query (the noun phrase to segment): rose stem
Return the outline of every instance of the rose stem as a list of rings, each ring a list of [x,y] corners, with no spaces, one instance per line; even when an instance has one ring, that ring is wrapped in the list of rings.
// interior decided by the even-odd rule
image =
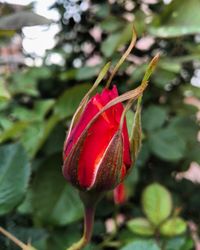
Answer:
[[[88,243],[90,241],[93,229],[94,220],[95,208],[96,207],[95,205],[91,207],[84,206],[84,232],[82,237],[78,242],[73,244],[71,247],[67,248],[67,250],[79,250],[86,246]]]

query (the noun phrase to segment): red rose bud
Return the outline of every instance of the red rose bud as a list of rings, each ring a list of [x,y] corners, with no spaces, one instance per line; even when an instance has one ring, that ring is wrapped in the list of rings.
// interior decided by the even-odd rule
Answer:
[[[116,200],[119,204],[124,200],[125,194],[123,185],[119,185],[124,179],[129,171],[131,166],[137,155],[141,145],[140,112],[141,95],[147,86],[148,80],[153,71],[158,60],[158,56],[155,56],[148,67],[140,86],[119,96],[115,85],[110,91],[109,87],[112,80],[117,71],[130,53],[136,41],[136,34],[134,28],[130,45],[114,68],[102,93],[96,95],[90,98],[97,86],[103,79],[110,67],[110,63],[107,63],[101,71],[92,87],[82,100],[72,119],[68,134],[64,144],[63,157],[64,162],[63,167],[63,174],[65,178],[80,190],[79,194],[84,206],[85,211],[84,224],[84,230],[83,237],[76,243],[71,246],[68,250],[80,250],[88,243],[91,237],[95,208],[104,191],[116,188]],[[133,103],[137,98],[139,98],[135,120],[130,141],[129,140],[125,116],[126,113]],[[124,109],[122,104],[124,101],[128,101]]]
[[[63,173],[66,179],[82,190],[99,190],[103,191],[115,188],[124,178],[131,165],[130,146],[126,122],[125,118],[120,129],[120,122],[124,109],[122,103],[113,104],[103,112],[102,111],[110,101],[115,100],[118,96],[118,92],[115,85],[111,90],[105,88],[101,94],[97,94],[89,100],[76,124],[72,128],[65,142],[63,156],[64,160]]]
[[[127,199],[126,191],[126,187],[125,187],[124,183],[120,183],[114,190],[114,200],[115,204],[119,204],[118,205],[125,203]]]

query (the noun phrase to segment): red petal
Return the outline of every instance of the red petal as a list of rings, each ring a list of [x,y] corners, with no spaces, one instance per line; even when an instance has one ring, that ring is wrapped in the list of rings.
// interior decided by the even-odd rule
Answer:
[[[123,108],[121,104],[117,104],[118,108],[114,106],[109,109],[103,113],[91,127],[88,132],[88,136],[85,141],[82,153],[79,162],[79,181],[81,186],[86,188],[90,186],[95,178],[95,172],[96,168],[102,157],[107,147],[113,136],[119,127],[119,122],[116,121],[115,116],[115,109],[118,112],[120,117],[123,111]],[[112,90],[104,89],[102,93],[94,96],[91,100],[94,106],[95,106],[100,110],[111,100],[118,96],[116,86]]]

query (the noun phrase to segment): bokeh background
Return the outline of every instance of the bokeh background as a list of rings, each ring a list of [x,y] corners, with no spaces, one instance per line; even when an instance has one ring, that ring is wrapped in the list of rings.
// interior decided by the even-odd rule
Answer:
[[[135,47],[115,77],[112,84],[116,84],[121,93],[134,88],[140,84],[149,61],[159,51],[161,58],[143,98],[142,120],[143,132],[143,145],[132,172],[126,181],[127,202],[119,206],[114,204],[112,193],[108,194],[99,204],[97,211],[92,242],[86,249],[125,250],[181,250],[200,249],[199,237],[200,225],[200,146],[198,134],[199,130],[200,88],[200,0],[111,0],[107,1],[71,0],[52,0],[44,1],[0,1],[0,178],[0,225],[24,242],[29,242],[39,250],[63,250],[73,242],[79,239],[82,231],[82,222],[83,216],[82,205],[75,190],[64,179],[61,172],[63,143],[70,120],[81,99],[94,81],[103,65],[110,60],[114,66],[129,44],[133,23],[137,31],[138,39]],[[16,250],[20,248],[0,234],[0,250]],[[128,114],[127,119],[129,127],[133,124],[134,107]]]

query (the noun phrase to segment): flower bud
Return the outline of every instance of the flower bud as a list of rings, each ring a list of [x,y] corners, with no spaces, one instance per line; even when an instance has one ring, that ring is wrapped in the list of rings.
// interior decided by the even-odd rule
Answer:
[[[74,125],[69,133],[65,142],[63,156],[64,160],[63,173],[66,179],[81,190],[96,190],[105,191],[115,188],[124,178],[131,165],[130,146],[126,122],[124,118],[122,129],[120,126],[120,122],[124,109],[122,103],[114,104],[103,112],[100,111],[112,100],[118,97],[118,92],[115,85],[111,90],[105,88],[101,94],[97,94],[91,98],[85,106],[78,120]]]

